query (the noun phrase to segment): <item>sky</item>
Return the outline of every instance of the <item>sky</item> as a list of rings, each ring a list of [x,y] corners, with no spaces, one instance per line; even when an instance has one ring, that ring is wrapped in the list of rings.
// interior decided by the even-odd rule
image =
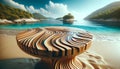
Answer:
[[[113,2],[120,1],[120,0],[0,0],[1,3],[6,4],[13,7],[18,8],[23,10],[28,11],[31,13],[36,13],[34,12],[40,13],[45,16],[48,17],[54,17],[52,18],[62,17],[67,14],[70,13],[73,15],[74,15],[74,16],[76,20],[81,19],[82,19],[87,16],[91,13],[109,4]]]

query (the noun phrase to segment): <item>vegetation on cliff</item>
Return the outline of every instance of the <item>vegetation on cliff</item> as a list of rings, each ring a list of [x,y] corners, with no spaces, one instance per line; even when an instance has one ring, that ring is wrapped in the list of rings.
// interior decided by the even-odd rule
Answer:
[[[12,21],[16,19],[25,18],[29,18],[33,17],[32,14],[26,11],[19,9],[8,6],[1,4],[0,5],[0,19],[3,19],[12,20]]]
[[[104,20],[117,21],[119,21],[120,19],[120,2],[115,2],[113,3],[112,3],[94,12],[85,18],[85,19],[92,20],[100,20],[98,19]]]
[[[64,16],[63,15],[63,20],[70,19],[74,19],[74,16],[70,13],[68,14]]]

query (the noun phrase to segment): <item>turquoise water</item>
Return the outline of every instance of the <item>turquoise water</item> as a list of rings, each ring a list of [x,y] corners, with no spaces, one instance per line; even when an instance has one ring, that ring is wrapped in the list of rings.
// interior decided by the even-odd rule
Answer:
[[[110,31],[115,32],[120,32],[120,28],[116,27],[111,27],[103,26],[98,23],[98,24],[93,22],[87,21],[82,21],[84,20],[79,21],[75,21],[74,23],[70,25],[71,24],[63,24],[63,22],[58,20],[54,20],[53,19],[49,20],[45,20],[38,22],[30,23],[18,24],[14,24],[0,25],[0,29],[28,29],[40,27],[55,26],[62,26],[73,27],[83,29],[89,31],[99,32],[97,31],[101,32],[99,31],[104,32],[112,32]]]

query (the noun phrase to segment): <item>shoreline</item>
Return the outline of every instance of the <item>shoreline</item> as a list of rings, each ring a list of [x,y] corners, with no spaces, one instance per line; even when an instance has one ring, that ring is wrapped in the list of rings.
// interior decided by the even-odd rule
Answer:
[[[11,21],[13,20],[1,19],[0,20],[0,24],[17,24],[22,23],[20,24],[25,23],[29,23],[41,21],[39,19],[29,18],[20,18],[22,19],[18,19]]]
[[[85,20],[92,21],[105,22],[120,22],[120,18],[119,20],[115,19],[83,19]]]
[[[119,52],[120,53],[119,49],[120,47],[119,43],[120,41],[120,35],[119,37],[120,32],[119,34],[115,33],[111,34],[101,33],[102,34],[98,33],[94,33],[92,32],[94,38],[91,46],[88,50],[90,56],[91,55],[95,55],[93,56],[95,57],[90,57],[88,58],[84,56],[88,56],[88,53],[87,55],[83,54],[81,54],[82,59],[85,60],[86,63],[89,63],[86,61],[90,58],[91,60],[95,60],[95,62],[99,62],[98,63],[100,62],[98,61],[97,60],[98,59],[92,59],[96,57],[95,56],[99,56],[103,59],[102,60],[104,59],[105,63],[106,61],[109,66],[110,64],[110,67],[116,67],[112,69],[119,69],[120,67],[118,64],[120,64],[119,58],[120,58]],[[17,46],[16,39],[16,34],[20,32],[21,31],[23,30],[19,30],[13,29],[15,30],[11,29],[13,30],[0,30],[0,50],[1,54],[0,56],[0,60],[8,59],[17,58],[30,58],[37,59],[37,57],[34,57],[25,53]],[[92,52],[98,54],[96,55],[92,54]]]
[[[120,20],[111,20],[107,19],[109,20],[97,19],[85,19],[85,20],[93,22],[95,24],[99,24],[104,26],[113,27],[118,27],[119,29],[120,25]]]

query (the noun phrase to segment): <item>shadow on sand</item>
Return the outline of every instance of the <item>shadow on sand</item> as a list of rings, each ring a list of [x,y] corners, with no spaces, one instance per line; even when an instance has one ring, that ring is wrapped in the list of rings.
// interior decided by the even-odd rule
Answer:
[[[33,69],[52,69],[52,66],[51,66],[47,63],[43,61],[39,61],[39,62],[35,64],[35,68]]]

